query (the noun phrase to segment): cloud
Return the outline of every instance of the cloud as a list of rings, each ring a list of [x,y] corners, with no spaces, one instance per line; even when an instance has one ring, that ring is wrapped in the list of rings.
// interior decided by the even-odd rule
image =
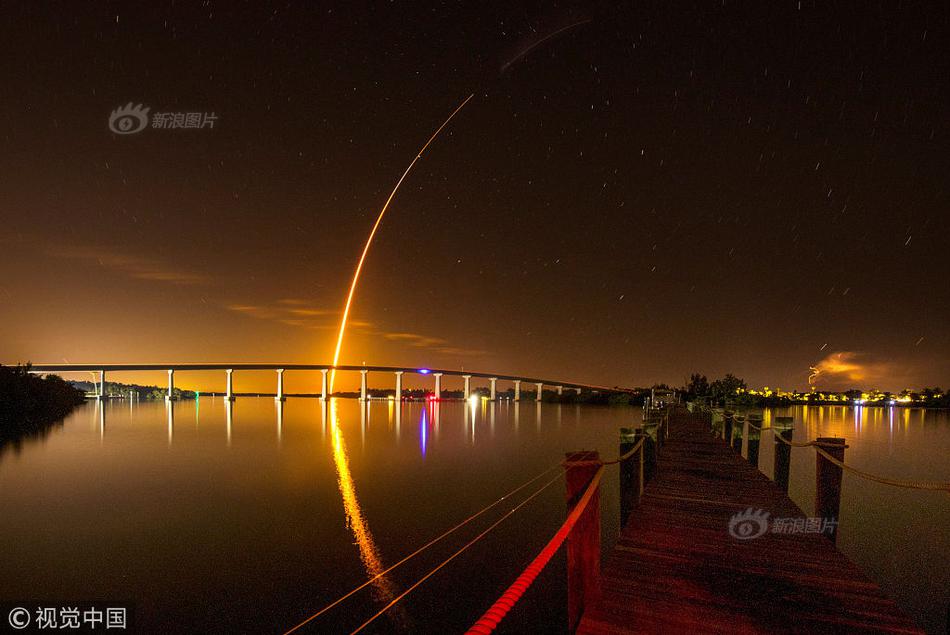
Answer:
[[[484,356],[488,354],[488,351],[477,349],[472,349],[453,347],[439,347],[434,349],[436,353],[452,356],[460,356],[471,357]]]
[[[159,281],[177,285],[195,285],[206,284],[210,282],[210,278],[204,275],[172,267],[155,260],[108,251],[98,248],[59,246],[55,246],[47,248],[46,253],[57,258],[95,263],[103,267],[111,269],[130,277],[138,279]]]
[[[442,345],[448,343],[444,339],[426,336],[413,333],[397,332],[383,333],[383,337],[390,340],[403,342],[411,346],[421,348],[430,348],[434,346]]]
[[[225,305],[226,310],[257,319],[275,321],[285,325],[316,330],[327,330],[335,327],[335,319],[339,311],[309,306],[302,300],[280,300],[272,305],[242,304],[236,303]],[[318,319],[314,318],[324,318],[333,316],[334,320]],[[369,322],[365,322],[361,325],[370,326]]]
[[[828,355],[810,368],[811,373],[808,379],[810,385],[829,388],[878,387],[892,384],[899,379],[903,379],[905,374],[893,362],[878,360],[866,354],[852,351],[838,351]]]
[[[413,347],[428,349],[440,354],[452,356],[482,356],[487,354],[487,351],[481,350],[448,346],[449,342],[442,338],[428,336],[414,333],[398,332],[391,332],[389,333],[382,333],[383,337],[390,340],[403,342]]]
[[[300,298],[283,298],[271,304],[249,304],[235,303],[224,306],[227,310],[257,319],[273,321],[283,325],[312,330],[327,331],[334,331],[338,328],[339,310],[314,306],[311,301]],[[348,334],[358,333],[365,336],[382,338],[414,348],[428,350],[438,354],[456,357],[462,356],[469,357],[488,355],[483,350],[451,346],[449,342],[444,338],[409,332],[389,332],[378,329],[374,323],[363,319],[349,318],[348,323]]]

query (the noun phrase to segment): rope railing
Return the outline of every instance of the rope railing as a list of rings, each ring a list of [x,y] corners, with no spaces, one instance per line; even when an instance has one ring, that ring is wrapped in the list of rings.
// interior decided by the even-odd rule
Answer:
[[[431,570],[364,622],[350,634],[354,635],[363,630],[419,586],[483,538],[508,518],[547,489],[552,484],[560,479],[564,473],[562,473],[547,482],[539,489],[509,511],[500,518]]]
[[[924,490],[943,491],[950,493],[950,483],[946,482],[926,481],[910,481],[891,479],[860,470],[852,466],[848,465],[834,457],[826,451],[818,443],[813,443],[815,450],[826,459],[840,468],[847,470],[866,479],[883,484],[904,488]]]
[[[636,444],[628,451],[624,454],[618,457],[617,459],[601,463],[604,465],[611,465],[620,463],[632,457],[636,452],[642,448],[646,437],[640,437]]]
[[[589,459],[573,460],[566,464],[566,468],[585,466],[592,467],[596,465],[598,469],[562,525],[538,554],[511,585],[467,632],[470,635],[487,635],[493,632],[531,586],[569,536],[580,517],[587,508],[594,494],[598,489],[606,466],[623,463],[643,450],[646,436],[640,436],[631,448],[615,459],[608,461],[593,460]]]
[[[565,541],[581,515],[586,509],[594,493],[598,487],[605,468],[602,464],[563,524],[541,551],[514,582],[467,632],[468,635],[488,635],[494,631],[508,613],[521,598]],[[619,462],[622,458],[612,463]]]
[[[465,526],[519,492],[548,474],[555,469],[560,467],[562,463],[558,462],[534,477],[513,489],[483,508],[471,515],[401,559],[392,565],[327,605],[290,629],[286,631],[284,635],[288,635],[296,631],[341,603],[358,592],[425,551]]]
[[[468,632],[480,634],[491,633],[533,583],[567,539],[597,492],[606,466],[624,463],[641,451],[641,462],[647,436],[641,432],[636,441],[629,449],[615,459],[608,461],[600,461],[596,452],[578,453],[566,463],[559,463],[524,483],[431,540],[386,569],[340,597],[287,631],[285,635],[293,633],[400,566],[463,527],[523,489],[542,478],[556,468],[563,465],[563,472],[549,480],[459,549],[431,570],[355,629],[351,635],[360,632],[452,561],[463,553],[572,469],[581,467],[596,468],[595,472],[561,526],[541,551],[512,584],[471,628]],[[652,425],[661,427],[658,436],[669,423],[668,413],[663,413],[659,421]]]
[[[773,433],[774,439],[792,447],[802,448],[813,447],[822,457],[841,469],[846,470],[864,479],[883,484],[901,488],[934,491],[943,491],[950,492],[950,482],[905,480],[895,479],[871,473],[854,467],[835,457],[823,448],[834,445],[817,440],[805,442],[796,442],[778,433]],[[746,423],[749,427],[759,431],[768,430],[788,430],[793,429],[770,426],[756,426],[749,418],[734,414],[731,416],[734,422]]]

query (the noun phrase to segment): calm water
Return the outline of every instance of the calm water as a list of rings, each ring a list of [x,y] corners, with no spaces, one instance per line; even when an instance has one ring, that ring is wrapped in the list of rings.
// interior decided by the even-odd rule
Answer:
[[[137,624],[147,630],[283,632],[449,527],[559,462],[566,450],[598,449],[604,457],[616,456],[617,428],[640,421],[640,409],[523,404],[404,404],[399,416],[390,402],[373,402],[363,417],[358,402],[342,399],[324,407],[317,399],[290,399],[280,407],[270,398],[241,398],[229,408],[222,400],[204,398],[199,402],[178,402],[170,413],[164,403],[87,403],[44,439],[25,442],[19,453],[7,448],[0,457],[0,533],[6,545],[0,554],[0,599],[134,599]],[[930,631],[942,629],[950,593],[950,502],[946,495],[893,489],[846,475],[839,545]],[[445,567],[374,623],[367,632],[456,632],[470,625],[535,555],[564,518],[564,483],[559,479],[474,547]],[[811,407],[790,410],[799,425],[795,439],[842,435],[848,439],[847,461],[895,477],[950,480],[950,423],[945,412]],[[544,477],[419,558],[310,623],[305,632],[350,632],[546,481]],[[561,554],[505,622],[507,632],[558,630],[564,623],[564,562]],[[792,456],[792,496],[808,511],[812,507],[815,452],[796,448]],[[609,470],[601,498],[606,549],[617,530],[617,473]],[[761,461],[770,473],[772,450],[766,437]]]

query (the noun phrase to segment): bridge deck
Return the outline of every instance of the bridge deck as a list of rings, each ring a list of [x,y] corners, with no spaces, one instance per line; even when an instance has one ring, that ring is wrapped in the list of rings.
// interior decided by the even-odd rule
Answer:
[[[632,514],[603,570],[603,597],[599,604],[586,610],[578,633],[690,632],[694,633],[857,632],[914,633],[922,632],[829,540],[820,534],[767,534],[744,542],[730,536],[727,526],[732,515],[751,506],[769,511],[772,517],[804,517],[802,511],[776,485],[709,431],[707,423],[684,412],[673,415],[669,441],[660,452],[657,476],[646,488],[639,507]]]

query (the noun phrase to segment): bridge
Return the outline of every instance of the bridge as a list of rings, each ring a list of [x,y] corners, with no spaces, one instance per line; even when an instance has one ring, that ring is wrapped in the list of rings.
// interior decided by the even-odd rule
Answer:
[[[433,391],[435,399],[441,399],[442,377],[447,376],[461,377],[464,381],[463,397],[467,399],[472,393],[472,379],[487,379],[489,383],[490,400],[497,400],[497,381],[509,381],[513,383],[515,401],[521,401],[521,384],[535,385],[536,391],[536,400],[541,402],[544,385],[555,389],[558,395],[562,395],[565,389],[574,389],[578,395],[583,391],[633,393],[632,389],[621,388],[503,374],[471,371],[409,367],[303,364],[241,363],[177,363],[149,364],[31,364],[30,371],[36,373],[99,372],[99,397],[105,396],[105,378],[107,372],[146,371],[167,371],[168,387],[166,399],[173,399],[175,373],[187,371],[224,371],[226,375],[226,388],[225,399],[234,401],[233,376],[236,371],[255,371],[270,370],[276,372],[276,400],[285,400],[284,373],[288,371],[320,371],[322,375],[320,396],[324,400],[329,399],[328,373],[332,371],[341,372],[359,372],[361,376],[360,400],[364,401],[368,399],[367,376],[369,372],[394,374],[395,394],[402,395],[403,375],[407,373],[434,377]]]

